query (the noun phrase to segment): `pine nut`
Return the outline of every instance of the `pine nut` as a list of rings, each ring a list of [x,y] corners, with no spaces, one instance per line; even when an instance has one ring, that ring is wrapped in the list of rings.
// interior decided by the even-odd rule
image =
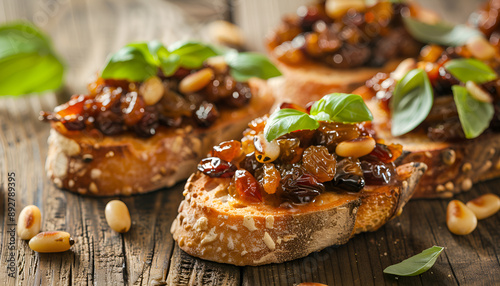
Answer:
[[[361,12],[365,10],[366,9],[366,5],[364,0],[327,0],[325,4],[325,8],[326,14],[330,17],[334,19],[337,19],[341,17],[345,14],[346,14],[348,10],[353,9],[359,12]]]
[[[353,157],[357,158],[368,154],[372,152],[376,144],[375,140],[371,137],[366,136],[362,136],[355,139],[347,141],[344,141],[338,144],[335,151],[339,156],[344,157]]]
[[[235,47],[242,47],[244,44],[244,38],[242,30],[238,26],[226,21],[221,20],[217,21],[211,22],[208,28],[209,37],[215,42],[223,45]]]
[[[495,56],[496,52],[495,48],[489,43],[489,41],[482,36],[478,36],[472,38],[467,41],[465,45],[474,57],[480,60],[489,60],[493,58]]]
[[[446,220],[448,229],[453,233],[457,235],[465,235],[470,233],[476,228],[477,224],[477,219],[474,213],[464,204],[460,201],[456,200],[453,200],[448,203]]]
[[[487,92],[483,90],[480,86],[475,83],[471,81],[467,81],[465,86],[467,91],[470,93],[473,98],[479,101],[484,102],[490,103],[493,102],[492,96]]]
[[[69,233],[62,231],[51,231],[47,232],[43,232],[38,234],[32,238],[29,242],[29,247],[36,252],[45,253],[63,252],[69,250],[72,245],[74,244],[74,240],[71,238]]]
[[[476,216],[480,220],[491,216],[500,210],[500,198],[493,194],[485,194],[475,199],[470,201],[466,204]]]
[[[272,162],[278,158],[280,154],[280,147],[276,140],[272,140],[271,142],[267,142],[262,133],[261,133],[254,137],[254,144],[256,151],[255,153],[257,161],[264,163],[268,163]]]
[[[394,79],[399,81],[401,79],[411,70],[415,68],[416,68],[417,64],[415,59],[411,58],[407,58],[401,62],[395,70],[391,73],[391,77]]]
[[[224,56],[214,56],[216,57],[211,57],[206,60],[206,64],[213,68],[217,71],[221,73],[225,73],[228,67],[228,66],[225,60]]]
[[[35,236],[35,235],[39,233],[41,226],[41,213],[38,207],[34,205],[29,205],[24,208],[19,215],[17,227],[17,232],[19,237],[24,240],[28,240]]]
[[[162,82],[158,77],[155,76],[148,79],[143,83],[141,85],[139,89],[139,92],[142,96],[146,105],[153,105],[155,104],[163,97],[165,89]]]
[[[209,68],[205,68],[185,77],[179,84],[179,91],[185,94],[195,92],[200,90],[210,83],[214,75],[213,70]]]
[[[106,220],[109,226],[116,232],[123,233],[127,232],[130,228],[131,224],[131,220],[129,211],[125,203],[119,200],[113,200],[108,202],[105,209],[105,214]]]

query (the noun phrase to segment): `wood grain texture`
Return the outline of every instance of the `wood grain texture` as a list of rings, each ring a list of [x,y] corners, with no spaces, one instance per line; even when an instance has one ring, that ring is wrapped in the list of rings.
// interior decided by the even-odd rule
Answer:
[[[472,234],[465,236],[454,236],[446,229],[445,214],[448,200],[421,200],[409,202],[401,216],[393,220],[376,232],[361,234],[342,246],[329,248],[294,261],[257,267],[239,267],[214,263],[191,257],[177,247],[170,234],[170,226],[177,212],[177,207],[182,198],[183,184],[141,196],[119,197],[129,206],[133,223],[131,230],[125,234],[118,234],[109,229],[104,218],[104,206],[111,198],[87,198],[57,189],[45,177],[44,165],[47,149],[48,125],[37,120],[39,110],[51,110],[58,103],[55,94],[15,98],[0,98],[0,279],[0,285],[289,285],[303,282],[318,282],[330,285],[500,285],[500,213],[479,222],[478,227]],[[167,43],[190,37],[205,38],[206,23],[227,16],[226,0],[201,2],[202,8],[196,0],[177,1],[45,0],[0,0],[0,23],[21,18],[34,21],[52,36],[56,48],[68,64],[67,93],[84,92],[87,79],[102,66],[108,53],[131,41],[160,39]],[[10,230],[8,211],[8,175],[13,171],[16,175],[16,210],[18,214],[25,205],[34,204],[40,207],[43,217],[42,230],[67,230],[77,241],[70,251],[59,254],[37,254],[28,247],[27,242],[15,239],[15,278],[8,277],[8,269]],[[383,269],[433,245],[439,245],[447,247],[432,269],[417,277],[397,277],[383,274]],[[239,10],[250,13],[254,10],[265,9],[265,4],[278,7],[261,19],[259,31],[250,38],[252,44],[261,45],[267,21],[276,21],[284,10],[294,11],[294,6],[308,1],[293,1],[287,5],[262,0],[262,5],[241,0],[231,2],[236,20]],[[443,10],[448,13],[447,19],[461,19],[481,1],[422,1],[427,6]],[[456,196],[463,202],[489,192],[499,194],[498,186],[500,179],[476,185],[470,192]]]

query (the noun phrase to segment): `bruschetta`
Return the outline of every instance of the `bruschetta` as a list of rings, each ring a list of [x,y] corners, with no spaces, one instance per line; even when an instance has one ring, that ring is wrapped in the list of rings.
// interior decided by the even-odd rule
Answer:
[[[355,234],[368,231],[375,231],[392,218],[400,214],[426,168],[424,163],[412,163],[397,165],[393,162],[403,153],[400,145],[385,145],[377,143],[373,137],[369,122],[371,116],[358,95],[337,94],[327,96],[313,105],[310,110],[291,104],[285,104],[269,117],[258,118],[251,122],[241,141],[227,141],[215,146],[209,155],[199,163],[197,172],[190,177],[185,187],[184,198],[179,207],[179,213],[172,225],[171,231],[180,248],[191,255],[213,261],[238,265],[259,265],[293,260],[330,246],[344,244]]]
[[[422,45],[409,34],[403,22],[403,18],[411,16],[432,22],[436,20],[438,16],[413,4],[396,1],[375,1],[373,5],[368,5],[362,0],[326,0],[314,5],[300,7],[295,15],[288,15],[284,17],[281,24],[269,34],[266,44],[270,56],[286,77],[273,80],[274,84],[279,86],[276,93],[278,102],[289,101],[304,105],[310,101],[317,100],[325,94],[333,92],[350,92],[361,85],[378,72],[391,71],[406,57],[416,57]]]
[[[109,58],[108,63],[96,80],[89,85],[89,94],[75,95],[69,101],[55,108],[54,112],[42,112],[43,119],[51,122],[52,128],[48,141],[49,147],[46,168],[48,176],[58,187],[82,194],[101,196],[112,195],[128,195],[146,192],[173,185],[177,182],[185,179],[194,171],[199,160],[218,142],[235,138],[245,129],[249,121],[268,112],[274,98],[268,93],[265,81],[254,76],[266,78],[280,74],[275,67],[270,64],[264,56],[250,53],[239,54],[233,51],[221,56],[211,47],[202,43],[188,42],[172,45],[168,49],[156,42],[130,44]],[[254,65],[252,71],[248,72],[248,65]]]
[[[366,82],[365,86],[352,92],[362,95],[375,116],[372,124],[378,138],[389,144],[395,143],[402,144],[409,153],[402,157],[402,162],[424,162],[429,168],[415,192],[414,198],[450,197],[462,191],[469,191],[474,183],[500,176],[500,139],[499,132],[500,120],[498,103],[500,86],[497,73],[499,69],[498,51],[483,38],[479,37],[468,41],[468,46],[451,47],[445,48],[438,45],[429,45],[424,47],[418,62],[412,59],[405,60],[394,73],[380,73]],[[472,55],[479,55],[480,60]]]

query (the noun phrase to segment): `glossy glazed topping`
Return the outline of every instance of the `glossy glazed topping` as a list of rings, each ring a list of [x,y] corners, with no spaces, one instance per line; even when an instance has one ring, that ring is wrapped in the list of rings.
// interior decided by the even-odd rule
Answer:
[[[404,28],[402,17],[414,14],[413,8],[405,4],[399,4],[387,2],[380,2],[367,8],[363,1],[337,1],[342,3],[336,4],[332,1],[328,1],[311,6],[303,6],[299,8],[296,15],[285,17],[281,25],[273,33],[268,40],[267,44],[274,57],[287,64],[301,64],[307,59],[323,63],[333,68],[341,68],[346,69],[364,66],[377,67],[382,66],[391,59],[416,56],[422,45],[413,39]]]
[[[466,46],[445,48],[437,45],[427,45],[421,51],[419,61],[414,67],[425,70],[431,85],[434,97],[433,106],[429,113],[423,122],[417,127],[416,132],[425,132],[431,140],[440,141],[446,141],[461,140],[466,138],[462,126],[454,99],[452,90],[452,86],[466,86],[466,82],[462,82],[450,73],[450,71],[444,66],[452,60],[472,59],[471,51]],[[383,73],[379,73],[366,82],[366,86],[373,91],[381,107],[391,113],[390,103],[394,93],[398,81],[394,78],[394,74]],[[486,93],[486,101],[490,100],[494,108],[494,114],[488,129],[484,132],[500,132],[500,80],[497,78],[477,84],[480,93]],[[499,63],[494,57],[493,59],[481,61],[498,74],[500,67]],[[469,71],[473,73],[478,71]]]
[[[205,63],[203,68],[191,70],[180,67],[171,77],[165,77],[160,69],[156,76],[142,82],[98,78],[88,85],[89,94],[83,95],[74,95],[70,101],[55,108],[54,112],[42,112],[43,119],[50,121],[61,122],[69,131],[76,130],[96,129],[106,135],[115,135],[129,131],[143,137],[153,136],[159,126],[176,127],[190,125],[203,128],[211,126],[219,116],[220,110],[240,108],[248,104],[252,95],[247,83],[237,82],[229,73],[229,67],[225,65],[212,66]]]
[[[401,145],[385,145],[376,143],[369,131],[369,123],[346,124],[333,122],[321,122],[318,130],[300,130],[289,133],[269,142],[264,139],[263,134],[268,117],[262,117],[251,122],[241,141],[225,141],[214,147],[209,157],[202,160],[198,166],[198,170],[211,177],[226,178],[230,179],[229,192],[233,197],[251,203],[263,203],[278,207],[290,207],[294,204],[300,204],[314,201],[315,197],[324,192],[358,192],[366,185],[381,185],[394,183],[395,177],[395,169],[394,160],[402,154]],[[285,107],[289,108],[293,106],[286,103]]]

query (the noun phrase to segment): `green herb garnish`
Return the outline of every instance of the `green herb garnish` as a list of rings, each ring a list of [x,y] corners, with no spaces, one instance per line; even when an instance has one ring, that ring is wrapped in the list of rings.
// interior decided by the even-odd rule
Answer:
[[[419,254],[413,256],[397,264],[392,265],[384,269],[383,272],[387,274],[391,274],[401,276],[415,276],[423,273],[428,270],[433,266],[441,252],[442,252],[444,248],[439,246],[434,246],[423,251]]]
[[[489,66],[482,62],[478,60],[474,59],[454,59],[445,63],[444,67],[448,71],[456,78],[462,82],[472,81],[480,84],[496,79],[497,77],[496,73]]]
[[[155,65],[147,60],[145,54],[142,49],[134,46],[125,46],[116,53],[111,56],[102,73],[102,78],[126,79],[133,81],[140,81],[145,80],[157,74]],[[152,55],[148,58],[151,59]]]
[[[390,105],[392,116],[392,126],[391,131],[393,136],[399,136],[407,133],[411,131],[424,121],[431,109],[433,104],[433,92],[427,73],[421,69],[414,69],[407,73],[396,85]]]
[[[253,53],[238,53],[235,51],[231,51],[225,55],[225,59],[227,63],[230,68],[230,73],[232,77],[241,82],[246,82],[252,77],[258,77],[263,79],[267,79],[281,75],[280,71],[268,60],[268,58],[261,54]]]
[[[102,78],[124,79],[135,81],[143,81],[156,74],[157,69],[160,68],[165,76],[171,76],[181,67],[189,69],[196,69],[202,67],[205,60],[211,57],[220,55],[220,53],[225,52],[225,59],[230,69],[231,75],[238,81],[243,82],[247,81],[250,77],[257,77],[265,79],[281,75],[274,65],[264,56],[256,53],[239,53],[234,50],[227,51],[198,42],[191,41],[174,43],[167,48],[157,41],[145,42],[132,43],[126,46],[110,57],[102,72]]]
[[[471,38],[475,36],[482,36],[481,32],[475,29],[465,25],[456,25],[454,26],[446,23],[440,22],[433,24],[428,24],[413,18],[407,17],[403,17],[406,29],[412,37],[423,43],[432,43],[447,46],[462,46]]]
[[[476,138],[486,130],[489,126],[494,114],[494,108],[492,103],[478,101],[469,94],[465,87],[454,85],[452,88],[455,104],[456,104],[459,117],[464,133],[467,139]]]
[[[309,114],[295,109],[281,109],[272,114],[267,121],[264,131],[264,135],[267,141],[271,141],[285,134],[299,130],[312,130],[316,129],[320,126],[319,121],[353,123],[367,121],[371,121],[373,118],[371,113],[365,104],[361,96],[352,94],[333,93],[325,96],[321,99],[313,104]]]
[[[210,57],[216,56],[218,55],[212,47],[208,45],[202,43],[191,41],[186,42],[177,42],[169,46],[168,50],[171,54],[178,55],[180,59],[179,66],[189,69],[194,69],[198,68],[202,66],[204,61]]]
[[[0,95],[20,95],[58,89],[62,85],[64,72],[64,67],[61,61],[54,51],[48,37],[31,24],[26,22],[18,22],[0,26]]]

